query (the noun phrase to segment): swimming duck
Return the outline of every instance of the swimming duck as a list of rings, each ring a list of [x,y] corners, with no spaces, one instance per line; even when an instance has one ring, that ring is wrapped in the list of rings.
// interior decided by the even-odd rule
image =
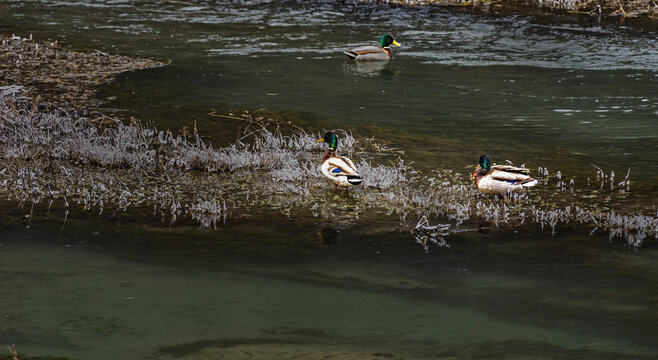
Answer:
[[[479,164],[472,176],[473,181],[479,190],[486,194],[496,194],[517,193],[524,192],[525,188],[533,186],[537,184],[537,180],[527,175],[530,169],[524,168],[520,168],[509,165],[496,165],[492,166],[490,160],[487,155],[480,156]]]
[[[361,184],[363,180],[359,174],[353,162],[347,157],[338,156],[336,152],[338,142],[338,138],[336,134],[332,132],[327,132],[323,138],[316,141],[317,142],[326,142],[330,147],[324,152],[322,160],[321,171],[322,175],[326,177],[334,183],[334,192],[336,192],[338,186],[347,187],[355,186]]]
[[[388,61],[392,56],[392,51],[389,45],[402,46],[395,41],[392,35],[388,34],[384,34],[380,40],[381,47],[373,46],[362,46],[347,50],[343,52],[351,59],[359,61]]]

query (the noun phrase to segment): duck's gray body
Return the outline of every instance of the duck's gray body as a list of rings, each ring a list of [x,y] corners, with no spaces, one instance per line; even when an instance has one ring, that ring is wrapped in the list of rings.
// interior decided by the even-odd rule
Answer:
[[[374,46],[360,46],[343,52],[351,59],[357,61],[386,61],[391,58],[392,54],[390,47],[385,48]]]

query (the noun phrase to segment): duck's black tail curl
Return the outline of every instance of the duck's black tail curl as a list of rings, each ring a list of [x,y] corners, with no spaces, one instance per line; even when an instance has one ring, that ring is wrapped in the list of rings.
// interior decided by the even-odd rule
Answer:
[[[350,51],[351,50],[346,50],[348,51],[344,51],[344,55],[345,53],[348,57],[348,58],[352,60],[356,58],[358,54],[355,53]]]
[[[354,186],[359,185],[363,182],[363,180],[361,176],[351,175],[347,175],[347,181]]]

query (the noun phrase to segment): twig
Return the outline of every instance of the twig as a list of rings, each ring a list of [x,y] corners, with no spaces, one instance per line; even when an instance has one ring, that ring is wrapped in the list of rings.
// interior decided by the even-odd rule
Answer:
[[[602,176],[604,175],[604,174],[603,170],[599,167],[593,164],[591,164],[591,165],[599,170]]]
[[[112,174],[117,180],[120,184],[122,184],[127,191],[130,191],[130,188],[116,175],[113,171]]]
[[[11,355],[12,360],[19,360],[17,352],[13,343],[11,346],[7,346]]]

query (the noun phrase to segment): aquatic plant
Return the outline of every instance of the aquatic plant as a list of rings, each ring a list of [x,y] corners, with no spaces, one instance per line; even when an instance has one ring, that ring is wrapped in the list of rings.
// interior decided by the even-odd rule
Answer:
[[[19,358],[14,344],[10,345],[12,346],[7,345],[7,347],[10,353],[11,357],[12,360],[19,360]]]
[[[219,200],[215,198],[211,200],[199,199],[198,202],[189,205],[188,211],[193,219],[197,220],[202,228],[207,228],[212,227],[216,229],[217,221],[222,218],[225,223],[228,213],[228,208],[225,199]]]
[[[149,207],[171,225],[180,218],[191,218],[204,228],[214,228],[257,207],[276,209],[287,215],[298,213],[319,214],[319,204],[333,204],[332,212],[347,214],[353,218],[366,211],[382,209],[404,220],[411,215],[422,219],[414,226],[409,225],[419,243],[446,246],[444,237],[461,226],[484,221],[500,227],[534,223],[550,227],[553,235],[560,224],[577,223],[608,230],[611,238],[622,237],[632,246],[640,246],[645,237],[658,237],[658,216],[641,209],[624,210],[595,202],[596,197],[623,199],[630,187],[630,169],[623,182],[617,183],[614,174],[607,175],[597,168],[597,181],[580,189],[559,170],[552,177],[546,169],[539,169],[539,178],[547,190],[501,197],[484,196],[470,183],[470,175],[447,170],[421,174],[396,151],[373,145],[373,139],[358,139],[348,132],[340,132],[342,150],[349,155],[358,154],[357,166],[364,178],[364,186],[354,189],[345,196],[335,196],[318,170],[323,146],[315,142],[325,131],[314,134],[279,120],[253,114],[227,115],[243,124],[236,142],[220,147],[209,146],[197,133],[182,135],[145,126],[133,118],[128,123],[106,116],[87,118],[74,111],[54,110],[40,105],[39,100],[16,94],[20,89],[0,88],[0,150],[5,155],[0,161],[0,191],[21,206],[30,205],[30,214],[36,204],[47,201],[49,209],[55,204],[67,211],[77,205],[85,211],[123,211],[135,207]],[[429,226],[429,218],[441,221],[444,225]]]
[[[450,228],[450,224],[445,224],[429,225],[429,221],[426,216],[422,216],[419,221],[411,232],[414,236],[416,240],[424,249],[427,253],[429,250],[428,241],[435,244],[438,247],[451,247],[445,240],[445,236],[449,235],[448,229]]]

